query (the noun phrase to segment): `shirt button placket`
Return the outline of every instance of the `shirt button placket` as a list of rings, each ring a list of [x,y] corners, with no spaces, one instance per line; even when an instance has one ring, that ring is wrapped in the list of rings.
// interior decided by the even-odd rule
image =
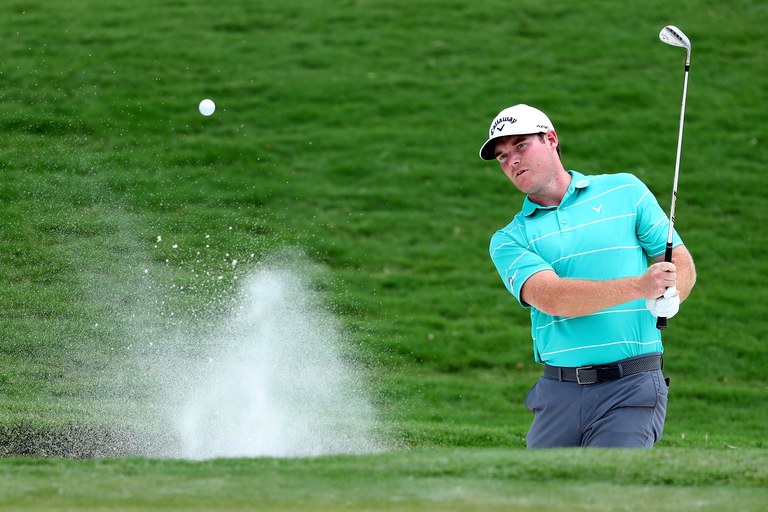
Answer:
[[[558,211],[558,219],[560,230],[562,235],[567,236],[572,232],[569,231],[570,227],[570,223],[568,215],[562,211]]]

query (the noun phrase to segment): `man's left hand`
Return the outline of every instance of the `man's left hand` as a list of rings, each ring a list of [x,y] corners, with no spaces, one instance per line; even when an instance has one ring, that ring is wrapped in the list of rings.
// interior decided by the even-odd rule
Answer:
[[[672,318],[679,311],[680,301],[679,293],[675,286],[670,286],[664,293],[662,297],[646,300],[646,306],[653,316],[658,317]]]

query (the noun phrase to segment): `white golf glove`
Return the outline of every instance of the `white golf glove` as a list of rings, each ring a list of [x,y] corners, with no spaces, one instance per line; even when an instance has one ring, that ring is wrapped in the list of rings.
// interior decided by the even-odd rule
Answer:
[[[666,290],[662,297],[646,300],[646,306],[650,312],[655,317],[662,317],[671,318],[679,311],[680,301],[679,292],[674,285]]]

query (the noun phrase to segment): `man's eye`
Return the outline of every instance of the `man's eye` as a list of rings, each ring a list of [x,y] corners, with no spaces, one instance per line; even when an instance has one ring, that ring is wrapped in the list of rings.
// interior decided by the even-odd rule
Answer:
[[[506,154],[501,154],[496,157],[497,161],[502,162],[506,160],[507,156]]]
[[[527,147],[527,143],[521,143],[516,146],[516,147],[518,151],[522,151],[523,150]]]

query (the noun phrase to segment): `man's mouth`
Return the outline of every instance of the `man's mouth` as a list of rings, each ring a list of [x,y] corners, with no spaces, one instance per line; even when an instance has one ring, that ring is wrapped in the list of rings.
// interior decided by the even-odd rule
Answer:
[[[515,175],[515,177],[518,177],[527,171],[527,169],[520,169]]]

